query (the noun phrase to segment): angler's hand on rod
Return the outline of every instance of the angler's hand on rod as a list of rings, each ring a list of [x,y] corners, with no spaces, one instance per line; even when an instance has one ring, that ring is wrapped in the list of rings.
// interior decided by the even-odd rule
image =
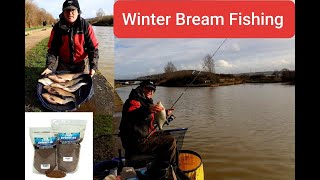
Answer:
[[[166,115],[167,117],[171,115],[172,115],[174,108],[171,108],[166,110]]]

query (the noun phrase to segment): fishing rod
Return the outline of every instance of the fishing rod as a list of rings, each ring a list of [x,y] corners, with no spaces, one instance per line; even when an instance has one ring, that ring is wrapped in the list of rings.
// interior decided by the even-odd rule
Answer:
[[[169,109],[173,109],[174,106],[179,100],[187,90],[192,84],[194,81],[199,75],[205,67],[205,64],[200,71],[198,73],[193,79],[190,83],[184,90],[173,104]],[[227,38],[224,39],[224,40],[212,55],[209,60],[211,60],[213,57],[225,42],[226,42]],[[174,121],[175,116],[174,115],[170,115],[167,119],[165,123],[163,123],[168,125],[173,119]],[[147,135],[146,139],[148,139],[150,136],[158,126],[157,123],[148,135]]]
[[[193,79],[191,82],[185,89],[173,104],[170,109],[172,109],[174,106],[179,100],[182,96],[184,94],[194,81],[199,75],[205,67],[205,64],[200,71],[198,73]],[[225,42],[227,39],[226,37],[225,39],[216,50],[210,58],[210,61],[217,52],[220,48]]]

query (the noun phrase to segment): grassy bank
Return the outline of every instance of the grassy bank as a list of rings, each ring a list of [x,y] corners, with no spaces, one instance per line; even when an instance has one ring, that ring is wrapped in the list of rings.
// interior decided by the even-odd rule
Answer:
[[[97,138],[104,135],[112,134],[113,132],[113,119],[112,115],[94,115],[94,119],[93,134],[93,138]]]
[[[41,105],[37,98],[36,92],[37,84],[37,80],[42,77],[41,76],[41,72],[44,70],[45,66],[46,59],[45,59],[49,37],[44,39],[40,42],[33,48],[30,50],[26,52],[25,59],[25,111],[28,112],[34,112],[45,111],[43,107]]]
[[[25,32],[34,30],[38,29],[42,29],[44,27],[42,26],[36,26],[38,27],[25,28]]]
[[[111,159],[114,155],[113,151],[113,147],[115,143],[113,135],[114,128],[113,123],[113,116],[111,115],[94,115],[93,139],[94,150],[93,151],[93,164],[103,161],[107,159]]]
[[[109,160],[113,158],[118,156],[118,149],[122,148],[121,142],[119,137],[115,135],[117,133],[119,126],[120,122],[120,118],[118,117],[105,117],[97,116],[94,120],[94,163],[97,163],[105,160]],[[121,99],[115,90],[114,95],[114,111],[115,113],[120,112],[122,111],[122,107],[123,103]]]

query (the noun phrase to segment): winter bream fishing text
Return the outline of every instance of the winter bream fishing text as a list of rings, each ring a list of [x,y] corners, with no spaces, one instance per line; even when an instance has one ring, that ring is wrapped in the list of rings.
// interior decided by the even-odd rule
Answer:
[[[154,13],[147,15],[142,14],[139,12],[135,13],[122,13],[122,18],[125,26],[136,26],[134,25],[142,26],[167,26],[174,22],[176,26],[183,26],[187,25],[187,26],[191,25],[196,26],[225,26],[227,25],[232,26],[236,25],[237,26],[273,26],[277,29],[281,29],[283,26],[284,20],[283,16],[279,15],[276,16],[268,15],[264,12],[257,13],[253,12],[249,13],[235,12],[230,12],[228,16],[218,15],[205,15],[201,16],[193,15],[188,15],[184,13],[180,12],[175,13],[175,18],[168,15],[164,16],[160,15],[155,15]]]

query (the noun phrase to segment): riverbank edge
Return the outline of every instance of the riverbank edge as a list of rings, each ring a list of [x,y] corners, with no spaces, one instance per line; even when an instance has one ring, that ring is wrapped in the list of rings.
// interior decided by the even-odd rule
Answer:
[[[108,133],[103,134],[95,138],[94,139],[94,161],[93,159],[94,164],[97,164],[101,162],[111,160],[111,159],[119,156],[119,149],[121,150],[121,154],[124,155],[125,152],[122,146],[121,140],[119,136],[118,135],[119,131],[119,127],[121,119],[121,115],[123,103],[120,97],[116,91],[114,89],[113,97],[114,95],[114,113],[111,122],[110,120],[106,126],[111,127],[111,131]]]

